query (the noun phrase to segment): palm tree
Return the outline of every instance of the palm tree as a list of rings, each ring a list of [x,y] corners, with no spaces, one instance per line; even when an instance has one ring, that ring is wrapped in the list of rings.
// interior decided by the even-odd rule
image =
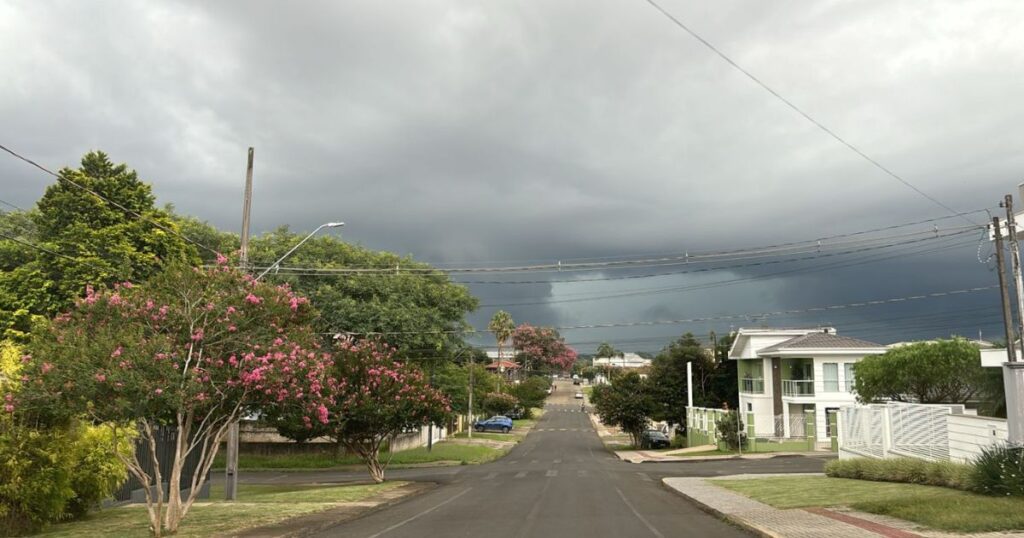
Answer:
[[[502,358],[502,348],[504,344],[512,335],[515,329],[515,325],[510,313],[499,309],[494,315],[488,325],[488,329],[496,338],[498,350],[498,358],[499,372],[503,373]]]

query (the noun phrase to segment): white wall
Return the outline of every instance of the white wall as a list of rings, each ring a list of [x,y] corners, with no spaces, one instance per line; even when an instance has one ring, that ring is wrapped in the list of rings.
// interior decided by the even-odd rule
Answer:
[[[860,358],[830,357],[815,357],[813,361],[815,393],[814,401],[815,407],[816,436],[819,440],[826,439],[827,425],[826,409],[852,405],[857,402],[854,393],[845,391],[845,369],[844,364],[858,362]],[[825,392],[823,368],[824,363],[836,363],[838,370],[838,391]]]
[[[951,415],[947,418],[949,442],[949,453],[951,461],[969,462],[982,453],[980,449],[1004,442],[1008,439],[1006,419],[965,415]]]

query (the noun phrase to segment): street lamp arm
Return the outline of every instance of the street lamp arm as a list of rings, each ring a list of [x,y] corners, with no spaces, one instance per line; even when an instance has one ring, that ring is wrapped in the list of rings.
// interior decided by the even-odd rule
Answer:
[[[255,280],[259,280],[273,269],[278,268],[281,262],[294,252],[315,234],[325,227],[339,227],[344,226],[344,222],[330,222],[321,225],[311,232],[298,243],[256,277]]]

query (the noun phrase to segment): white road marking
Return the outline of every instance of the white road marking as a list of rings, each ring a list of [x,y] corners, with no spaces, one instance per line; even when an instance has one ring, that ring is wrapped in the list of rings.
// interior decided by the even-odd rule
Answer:
[[[520,471],[513,477],[516,478],[522,478],[526,476],[527,474],[528,473],[524,471]]]
[[[461,492],[430,508],[407,519],[393,525],[376,534],[371,535],[367,538],[376,538],[405,525],[425,515],[430,513],[447,504],[452,502],[470,491],[473,488],[467,488]]]
[[[494,472],[492,472],[482,478],[482,480],[488,480],[492,479],[496,477],[498,473]]]
[[[617,488],[615,488],[616,491],[625,504],[642,523],[658,538],[664,538],[664,535],[660,532],[638,512],[621,491]]]
[[[562,460],[560,459],[555,459],[553,463],[556,464],[558,464],[562,462]]]
[[[546,476],[549,477],[554,477],[558,475],[558,471],[556,470],[549,470],[546,472]]]
[[[635,473],[644,481],[649,482],[653,481],[652,480],[649,475],[646,474],[646,473],[640,472]]]

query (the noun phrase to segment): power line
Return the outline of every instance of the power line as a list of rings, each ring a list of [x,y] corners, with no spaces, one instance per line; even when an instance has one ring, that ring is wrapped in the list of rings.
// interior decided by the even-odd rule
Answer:
[[[193,245],[203,249],[214,254],[219,254],[217,251],[192,239],[145,216],[135,211],[128,208],[117,202],[107,198],[67,177],[62,176],[48,169],[34,161],[15,152],[2,144],[0,144],[0,149],[19,159],[54,177],[61,181],[65,181],[76,187],[125,212],[139,219],[149,223],[163,231],[178,237]]]
[[[398,266],[387,268],[382,267],[368,268],[338,267],[303,267],[289,266],[281,267],[277,274],[284,276],[382,275],[389,276],[428,276],[437,277],[456,273],[461,274],[507,272],[539,272],[602,271],[618,269],[634,269],[667,267],[740,260],[770,258],[785,254],[815,253],[815,255],[790,260],[810,259],[837,255],[837,253],[822,252],[834,248],[849,245],[876,243],[902,237],[928,236],[923,239],[935,239],[973,231],[980,228],[976,226],[924,230],[890,236],[827,244],[808,245],[803,252],[797,251],[772,253],[759,249],[760,254],[744,257],[725,256],[722,260],[712,260],[710,255],[694,259],[677,258],[657,260],[637,260],[633,262],[661,262],[648,265],[621,265],[617,263],[601,263],[571,266],[564,265],[562,270],[551,270],[558,265],[547,264],[541,265],[494,268],[467,267],[463,268],[415,268],[404,270]],[[510,280],[454,280],[458,284],[547,284],[555,282],[575,283],[579,282],[641,278],[715,270],[719,267],[648,274],[592,278],[586,279]],[[780,262],[776,260],[729,266],[734,267],[745,267]],[[897,243],[883,243],[855,251],[883,248]]]
[[[37,250],[46,253],[73,261],[78,262],[82,262],[86,261],[47,249],[38,245],[28,242],[2,232],[0,232],[0,237],[13,241],[20,244]]]
[[[973,293],[995,289],[998,285],[991,285],[892,298],[863,301],[851,303],[756,313],[717,315],[681,319],[602,323],[551,327],[557,330],[577,330],[669,325],[715,321],[741,320],[818,312],[824,312],[908,302]],[[362,333],[340,330],[321,334],[344,334],[360,336],[372,336],[434,334],[476,334],[491,333],[486,329],[470,328],[462,330],[400,331],[375,331]]]
[[[843,138],[755,76],[677,18],[663,8],[654,0],[645,0],[652,6],[677,26],[686,32],[730,65],[815,126],[877,168],[927,199],[951,213],[973,224],[975,223],[949,206],[925,192],[888,168]]]
[[[1,203],[8,206],[20,211],[25,211],[25,210],[18,206],[2,199],[0,199],[0,203]]]
[[[746,277],[736,278],[701,284],[643,289],[609,294],[605,293],[592,297],[571,299],[558,299],[527,302],[492,304],[482,304],[481,307],[501,307],[582,302],[654,294],[668,293],[715,288],[740,283],[769,279],[788,274],[816,272],[837,268],[843,268],[861,265],[901,257],[929,253],[965,245],[973,245],[973,240],[966,242],[960,242],[935,248],[907,253],[899,253],[887,256],[871,258],[861,258],[850,260],[845,260],[819,266],[797,268]],[[862,251],[850,251],[834,254],[839,255]],[[888,248],[893,245],[889,246],[876,248]]]

